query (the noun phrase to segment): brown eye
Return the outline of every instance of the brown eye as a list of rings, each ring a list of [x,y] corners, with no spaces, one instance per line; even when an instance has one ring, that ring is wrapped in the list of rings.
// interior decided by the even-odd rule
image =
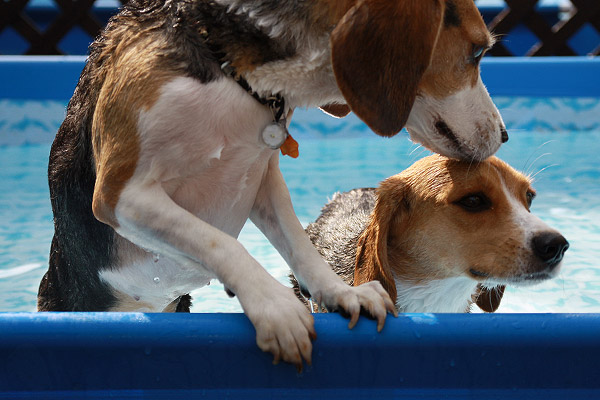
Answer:
[[[487,210],[491,208],[491,201],[484,194],[480,193],[476,193],[465,196],[454,203],[459,206],[465,210],[469,212],[479,212]]]
[[[529,209],[530,208],[532,204],[532,202],[536,195],[534,192],[528,191],[526,194],[527,205]]]

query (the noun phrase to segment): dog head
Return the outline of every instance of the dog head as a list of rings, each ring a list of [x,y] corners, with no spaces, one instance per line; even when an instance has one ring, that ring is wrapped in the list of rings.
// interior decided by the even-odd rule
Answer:
[[[472,0],[420,0],[400,1],[378,0],[358,0],[343,16],[333,31],[331,37],[332,64],[337,83],[350,109],[374,131],[383,136],[392,136],[406,126],[413,140],[442,155],[467,160],[482,160],[493,154],[508,137],[501,117],[482,82],[479,73],[479,62],[486,50],[492,46],[493,40]],[[344,115],[344,106],[323,107],[325,111],[338,116]]]
[[[477,163],[469,163],[434,155],[420,160],[402,173],[386,179],[377,190],[377,201],[369,224],[359,240],[355,284],[378,279],[394,299],[397,295],[395,279],[412,282],[417,285],[436,280],[455,278],[467,278],[479,283],[479,298],[475,301],[485,311],[495,311],[500,303],[505,285],[529,285],[554,277],[557,273],[563,256],[569,245],[565,238],[529,211],[535,193],[530,184],[530,180],[496,157]]]

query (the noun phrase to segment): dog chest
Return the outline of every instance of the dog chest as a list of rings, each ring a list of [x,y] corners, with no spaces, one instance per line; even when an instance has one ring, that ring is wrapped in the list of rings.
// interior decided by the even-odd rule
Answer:
[[[272,118],[268,109],[259,103],[230,79],[221,79],[204,85],[193,78],[179,77],[166,84],[161,90],[159,98],[151,108],[141,111],[138,122],[141,149],[139,162],[133,178],[135,182],[150,180],[159,182],[176,203],[212,225],[236,237],[247,218],[266,170],[268,159],[274,153],[260,140],[260,135]]]

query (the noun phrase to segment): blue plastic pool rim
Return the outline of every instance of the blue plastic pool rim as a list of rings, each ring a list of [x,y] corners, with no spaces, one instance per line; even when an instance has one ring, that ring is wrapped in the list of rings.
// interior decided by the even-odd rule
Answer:
[[[383,331],[377,334],[375,322],[363,317],[353,331],[347,330],[347,320],[336,314],[317,314],[314,319],[318,337],[314,344],[312,365],[299,374],[292,365],[272,365],[270,355],[259,350],[255,344],[253,327],[243,314],[36,313],[0,313],[0,395],[27,396],[43,393],[71,394],[89,391],[105,395],[111,391],[141,398],[153,398],[149,393],[175,399],[178,392],[211,397],[270,398],[275,394],[297,397],[315,395],[320,391],[337,397],[355,390],[358,397],[372,395],[434,398],[441,395],[459,398],[466,395],[507,396],[511,398],[557,398],[568,394],[570,398],[583,398],[600,394],[600,381],[596,361],[600,355],[600,314],[403,314],[396,318],[390,317]]]
[[[563,97],[600,97],[600,57],[485,57],[481,64],[482,79],[491,95],[500,96]],[[39,100],[60,100],[67,101],[71,96],[85,62],[86,56],[0,56],[0,98]]]

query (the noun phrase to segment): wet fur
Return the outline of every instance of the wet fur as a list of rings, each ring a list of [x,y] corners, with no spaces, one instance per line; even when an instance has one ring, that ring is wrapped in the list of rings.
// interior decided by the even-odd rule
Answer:
[[[349,326],[356,324],[361,308],[368,308],[382,330],[387,312],[396,312],[387,293],[376,281],[353,287],[347,286],[329,269],[311,245],[295,215],[278,163],[278,154],[257,139],[273,116],[221,69],[226,63],[260,95],[282,94],[288,107],[321,107],[339,116],[351,109],[378,134],[391,137],[406,124],[414,138],[440,152],[471,160],[483,158],[495,151],[501,143],[502,120],[479,79],[478,64],[467,60],[474,41],[488,47],[492,40],[471,0],[454,0],[444,20],[447,1],[393,2],[382,0],[246,0],[132,0],[115,16],[90,48],[90,54],[51,150],[48,174],[55,228],[48,271],[40,284],[38,300],[39,311],[189,311],[189,291],[218,278],[237,297],[256,329],[258,347],[300,367],[303,359],[310,361],[314,329],[312,319],[290,290],[275,281],[235,238],[248,217],[259,227],[286,260],[306,289],[327,308],[348,311],[352,317]],[[452,82],[438,91],[438,81]],[[436,51],[443,38],[449,45]],[[447,71],[449,53],[453,69]],[[437,121],[447,122],[442,131]]]

